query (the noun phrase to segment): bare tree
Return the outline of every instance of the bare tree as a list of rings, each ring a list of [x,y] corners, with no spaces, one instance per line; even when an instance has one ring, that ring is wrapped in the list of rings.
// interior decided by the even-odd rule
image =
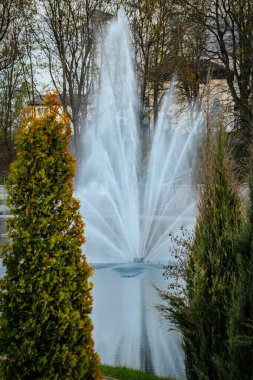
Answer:
[[[21,95],[24,91],[21,60],[24,55],[23,26],[23,9],[28,5],[24,2],[19,2],[15,0],[0,1],[0,144],[1,164],[2,168],[7,169],[9,164],[14,157],[13,142],[13,134],[18,125],[20,109],[23,102]]]
[[[78,148],[78,143],[82,127],[85,122],[85,116],[87,112],[88,100],[88,96],[92,92],[93,84],[93,73],[95,58],[95,42],[97,29],[101,23],[109,17],[102,6],[108,3],[101,0],[86,1],[78,0],[74,1],[70,0],[38,0],[38,24],[40,32],[41,42],[41,46],[47,58],[50,75],[54,85],[59,91],[60,97],[63,105],[64,111],[68,113],[72,122],[74,131],[74,147],[77,154]]]
[[[185,105],[185,99],[190,111],[191,122],[194,122],[194,109],[196,109],[196,103],[200,103],[200,86],[203,82],[207,73],[207,67],[203,68],[203,58],[205,58],[207,39],[206,27],[198,25],[189,17],[187,9],[184,4],[178,1],[138,1],[132,0],[127,2],[127,9],[132,26],[136,56],[136,62],[140,78],[140,88],[141,120],[143,121],[148,113],[152,113],[156,122],[161,100],[166,89],[174,74],[177,76],[177,87]],[[152,105],[150,101],[152,98]]]
[[[15,56],[18,48],[18,42],[19,28],[17,28],[18,11],[17,2],[14,0],[1,0],[0,3],[0,71],[7,68],[12,65],[13,61],[13,56]]]
[[[151,111],[154,116],[154,122],[157,119],[159,104],[164,92],[164,83],[168,76],[172,71],[168,69],[168,65],[171,55],[170,35],[171,17],[171,2],[159,0],[154,2],[150,0],[146,1],[138,1],[132,0],[127,2],[126,8],[130,21],[132,27],[135,51],[135,59],[140,80],[140,102],[141,108],[140,115],[141,125]],[[152,104],[149,103],[152,97]]]
[[[235,105],[235,109],[238,119],[238,127],[242,130],[246,140],[252,139],[253,115],[253,5],[252,0],[210,0],[203,2],[186,0],[185,5],[190,17],[195,21],[196,25],[201,25],[205,27],[209,34],[209,46],[205,53],[212,59],[224,64],[227,83]]]
[[[175,0],[172,5],[170,15],[171,22],[170,25],[170,41],[172,53],[168,65],[173,70],[176,75],[177,81],[177,93],[180,107],[180,111],[187,109],[189,116],[190,124],[194,125],[196,114],[198,115],[202,104],[203,97],[205,93],[205,86],[210,76],[212,78],[213,63],[211,63],[206,54],[208,43],[208,33],[204,25],[196,23],[193,17],[189,17],[189,12],[185,4],[180,1]]]

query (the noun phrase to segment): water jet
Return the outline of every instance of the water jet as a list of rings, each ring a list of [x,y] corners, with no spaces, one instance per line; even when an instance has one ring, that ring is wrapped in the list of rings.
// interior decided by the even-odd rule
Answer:
[[[101,44],[101,61],[99,87],[96,95],[94,116],[83,137],[83,164],[78,180],[77,195],[81,201],[81,209],[86,225],[85,233],[87,241],[84,249],[89,261],[95,265],[94,284],[94,309],[93,314],[96,348],[103,362],[114,365],[118,364],[147,370],[163,375],[185,378],[180,336],[177,332],[167,333],[169,327],[153,307],[161,302],[152,286],[152,281],[161,288],[166,287],[159,263],[169,261],[169,233],[180,229],[181,225],[185,224],[192,228],[195,222],[195,190],[191,175],[194,165],[198,128],[201,123],[201,116],[197,119],[194,127],[189,127],[185,119],[177,120],[176,128],[172,119],[175,96],[173,85],[165,96],[154,131],[150,138],[152,142],[148,162],[145,168],[141,160],[141,140],[137,118],[138,110],[138,102],[136,80],[132,62],[128,28],[125,14],[121,11],[116,20],[112,22]]]
[[[137,106],[138,102],[135,73],[133,69],[126,18],[121,10],[117,19],[110,26],[101,46],[101,62],[99,86],[96,97],[94,117],[87,129],[83,139],[83,162],[78,184],[77,194],[81,201],[82,212],[85,219],[87,244],[85,248],[88,258],[92,262],[137,262],[166,259],[168,254],[168,234],[185,222],[185,217],[195,217],[195,193],[191,177],[198,125],[202,122],[200,117],[192,128],[183,120],[179,120],[174,128],[171,116],[175,102],[173,84],[164,98],[154,133],[150,138],[152,142],[147,167],[143,168],[140,155],[141,144],[137,118]]]

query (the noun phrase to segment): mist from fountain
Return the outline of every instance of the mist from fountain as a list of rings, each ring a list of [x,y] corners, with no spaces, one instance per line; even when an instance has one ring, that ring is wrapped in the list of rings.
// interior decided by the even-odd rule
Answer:
[[[176,230],[183,224],[187,224],[187,217],[193,223],[195,212],[195,199],[191,181],[184,181],[185,173],[191,173],[195,156],[197,129],[201,121],[200,117],[194,128],[187,127],[184,121],[179,121],[175,127],[172,115],[175,102],[173,84],[164,99],[155,129],[147,167],[141,171],[141,142],[137,120],[138,108],[136,82],[131,55],[128,25],[124,12],[120,11],[117,19],[113,21],[101,43],[101,60],[99,88],[96,98],[95,115],[84,136],[83,143],[83,163],[78,185],[77,194],[81,201],[81,210],[85,220],[87,244],[85,248],[89,262],[120,262],[160,260],[168,256],[169,232]]]

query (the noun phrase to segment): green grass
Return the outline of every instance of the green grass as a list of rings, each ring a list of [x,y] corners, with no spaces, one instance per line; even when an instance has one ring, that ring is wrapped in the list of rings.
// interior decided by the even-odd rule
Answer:
[[[114,378],[120,380],[160,380],[176,380],[168,377],[158,377],[152,374],[144,372],[137,370],[131,369],[124,367],[114,367],[106,365],[101,365],[101,371],[103,376],[106,376]]]

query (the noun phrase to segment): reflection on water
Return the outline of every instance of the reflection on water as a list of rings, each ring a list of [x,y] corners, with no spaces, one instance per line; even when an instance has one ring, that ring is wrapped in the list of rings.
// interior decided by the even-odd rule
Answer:
[[[155,308],[161,301],[152,284],[165,289],[167,282],[163,279],[161,265],[154,263],[137,264],[96,264],[93,279],[94,284],[93,295],[94,301],[93,314],[95,347],[100,356],[103,363],[114,365],[121,365],[153,372],[161,376],[170,376],[180,379],[185,379],[183,359],[180,336],[176,331],[168,331],[169,325]]]

